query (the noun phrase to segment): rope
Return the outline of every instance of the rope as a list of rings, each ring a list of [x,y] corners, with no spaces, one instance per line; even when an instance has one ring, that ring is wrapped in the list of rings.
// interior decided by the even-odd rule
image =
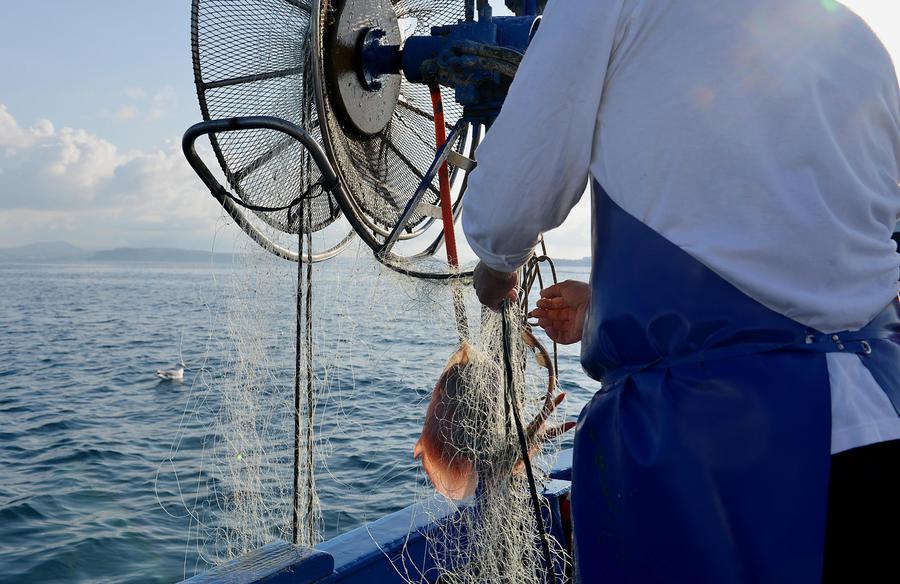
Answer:
[[[307,515],[309,540],[307,543],[311,544],[315,532],[316,510],[316,501],[314,481],[314,455],[313,428],[315,409],[313,358],[312,292],[312,274],[313,264],[311,260],[312,250],[312,213],[306,213],[307,221],[306,229],[308,261],[306,263],[306,312],[305,316],[306,348],[306,388],[307,408],[306,431],[307,479]],[[298,262],[298,271],[301,267],[303,262]]]
[[[512,359],[510,343],[509,306],[508,301],[504,301],[501,308],[502,314],[502,343],[505,377],[505,402],[507,411],[511,411],[514,421],[527,479],[542,551],[546,565],[548,579],[555,584],[556,580],[555,571],[548,538],[544,524],[539,497],[530,458],[528,445],[515,395],[513,378]]]
[[[541,255],[533,255],[522,269],[522,293],[520,297],[520,308],[525,315],[529,314],[529,300],[531,291],[536,280],[541,290],[545,288],[544,281],[541,270],[541,263],[547,263],[551,271],[552,281],[554,285],[558,283],[558,277],[555,265],[553,261],[547,254],[546,244],[542,238],[540,243],[541,249]],[[553,361],[554,371],[559,372],[558,353],[558,343],[553,340]],[[536,326],[536,322],[529,322],[530,325]]]
[[[301,196],[295,198],[289,203],[285,205],[272,207],[266,206],[262,206],[249,203],[238,197],[230,193],[227,189],[221,188],[218,192],[225,197],[229,198],[238,205],[249,210],[260,212],[269,212],[288,211],[303,201],[317,198],[328,192],[321,182],[317,181],[310,184]],[[316,195],[311,197],[310,193],[319,186],[323,189]]]
[[[292,222],[291,209],[297,205],[296,219],[298,236],[295,361],[294,402],[294,454],[292,510],[292,540],[295,545],[303,544],[312,545],[316,530],[316,500],[314,480],[314,447],[313,440],[315,408],[313,357],[312,286],[312,213],[306,207],[315,197],[309,196],[317,186],[322,188],[318,196],[330,189],[317,181],[311,183],[303,193],[286,206],[289,226]],[[305,541],[301,542],[300,522],[301,490],[299,471],[301,454],[301,374],[305,371],[306,377],[305,397],[306,401],[305,437],[306,457],[306,510]],[[307,257],[304,294],[304,272],[303,268],[304,238]],[[308,156],[303,170],[309,177],[311,161]],[[307,109],[303,109],[303,126],[307,125]]]
[[[312,261],[306,262],[305,293],[303,264],[301,260],[298,264],[297,279],[294,402],[294,450],[293,473],[292,540],[295,545],[300,545],[300,524],[301,490],[300,485],[301,433],[301,377],[304,371],[306,375],[305,397],[306,401],[305,439],[306,453],[306,508],[307,534],[311,539],[315,530],[315,504],[313,454],[314,395],[312,330]],[[298,258],[302,258],[304,251],[304,235],[306,239],[307,254],[311,256],[312,249],[311,232],[311,213],[307,213],[304,204],[298,206]],[[305,218],[307,229],[303,229]]]
[[[300,452],[300,421],[301,413],[300,390],[300,381],[302,365],[301,354],[301,329],[303,298],[303,277],[302,262],[298,262],[297,279],[296,309],[295,368],[294,391],[294,450],[293,473],[292,520],[292,541],[295,545],[299,545],[299,474]],[[304,237],[302,226],[304,210],[302,204],[298,210],[299,215],[298,244],[298,258],[302,258],[303,251]]]
[[[473,270],[461,272],[425,272],[406,268],[401,265],[391,263],[389,259],[379,254],[374,254],[375,260],[395,272],[405,276],[438,282],[443,284],[450,283],[457,281],[461,283],[470,283],[474,274]]]

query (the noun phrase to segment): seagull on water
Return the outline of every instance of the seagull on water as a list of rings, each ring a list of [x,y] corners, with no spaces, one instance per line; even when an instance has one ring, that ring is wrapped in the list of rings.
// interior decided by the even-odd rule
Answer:
[[[182,361],[175,369],[169,370],[164,370],[156,369],[156,375],[160,378],[169,381],[179,381],[183,380],[184,374],[185,365]]]

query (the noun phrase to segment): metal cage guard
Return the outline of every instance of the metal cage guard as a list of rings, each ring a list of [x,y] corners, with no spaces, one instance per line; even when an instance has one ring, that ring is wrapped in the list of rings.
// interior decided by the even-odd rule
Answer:
[[[331,249],[319,254],[312,254],[311,249],[306,258],[301,258],[299,254],[274,242],[249,221],[239,206],[231,197],[227,190],[213,175],[196,151],[196,141],[200,136],[226,132],[256,129],[271,129],[287,134],[301,143],[310,153],[319,168],[323,178],[323,189],[332,193],[344,211],[343,191],[335,192],[328,189],[328,183],[337,183],[337,178],[322,149],[304,129],[279,118],[260,116],[214,120],[198,123],[190,127],[183,136],[182,145],[183,153],[191,167],[209,190],[211,194],[249,237],[264,249],[277,256],[293,262],[304,261],[318,262],[330,259],[338,255],[349,245],[353,238],[352,232]]]
[[[401,273],[434,279],[466,278],[470,273],[423,274],[393,264],[406,258],[394,254],[390,251],[421,200],[441,164],[446,161],[452,151],[451,146],[465,126],[463,119],[457,122],[444,144],[438,151],[432,164],[390,235],[383,243],[365,226],[359,215],[360,211],[344,189],[322,146],[303,128],[285,120],[269,116],[252,116],[205,121],[191,126],[183,136],[182,149],[189,164],[213,196],[249,237],[267,251],[289,261],[301,261],[298,254],[274,242],[248,220],[244,213],[228,191],[215,177],[196,151],[196,141],[200,136],[237,131],[266,129],[281,132],[300,142],[309,153],[322,175],[321,185],[323,190],[333,196],[353,231],[335,246],[325,252],[304,257],[302,261],[319,262],[338,256],[352,241],[355,232],[371,250],[380,262]],[[418,258],[430,256],[440,247],[444,237],[443,228],[433,243],[425,251],[411,257]],[[454,218],[458,216],[460,204],[458,200],[453,211]]]

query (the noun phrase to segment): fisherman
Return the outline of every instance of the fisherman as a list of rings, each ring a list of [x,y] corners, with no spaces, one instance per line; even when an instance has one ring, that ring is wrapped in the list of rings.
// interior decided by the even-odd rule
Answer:
[[[545,232],[561,225],[590,182],[592,202],[592,270],[590,286],[570,281],[545,289],[534,313],[550,337],[562,343],[581,342],[582,367],[602,386],[583,410],[575,434],[572,494],[576,570],[582,583],[785,583],[898,581],[897,553],[900,543],[900,311],[897,294],[900,263],[891,235],[900,213],[900,92],[891,59],[872,31],[855,14],[834,0],[685,1],[681,0],[551,0],[498,118],[480,147],[464,205],[463,229],[479,259],[474,285],[482,303],[495,308],[517,286],[516,274]]]

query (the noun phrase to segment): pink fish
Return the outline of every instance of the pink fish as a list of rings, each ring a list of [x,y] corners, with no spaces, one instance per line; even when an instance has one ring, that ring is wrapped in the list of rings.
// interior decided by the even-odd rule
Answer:
[[[470,366],[474,348],[465,340],[447,363],[435,387],[427,411],[422,433],[414,449],[414,459],[420,460],[427,475],[437,491],[454,500],[465,499],[474,493],[478,484],[478,474],[475,466],[474,451],[470,444],[473,439],[459,423],[467,414],[463,410],[467,391],[466,368]],[[548,386],[542,410],[528,426],[526,432],[531,456],[536,452],[542,442],[562,434],[576,425],[573,421],[545,430],[544,425],[547,418],[564,399],[566,394],[553,395],[556,387],[555,373],[548,352],[527,328],[523,333],[525,343],[536,351],[536,363],[548,370]],[[502,388],[497,387],[497,399],[502,399]],[[516,471],[523,465],[519,462]]]

